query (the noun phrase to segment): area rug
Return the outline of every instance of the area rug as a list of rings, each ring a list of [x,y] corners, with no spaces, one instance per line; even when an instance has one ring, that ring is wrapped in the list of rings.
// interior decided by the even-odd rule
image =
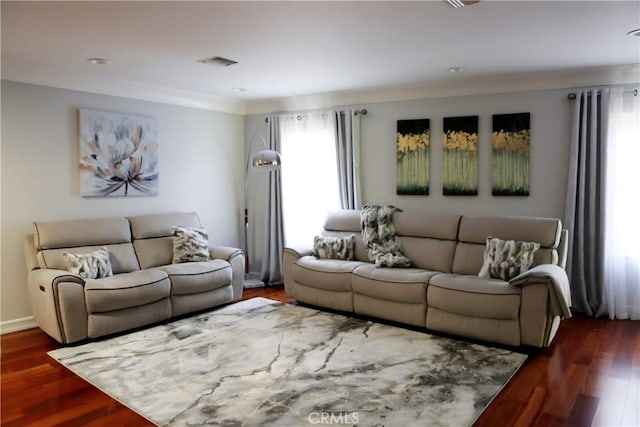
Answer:
[[[223,426],[298,426],[320,424],[371,426],[470,426],[527,357],[523,354],[431,335],[421,332],[260,298],[254,298],[189,318],[101,341],[50,351],[49,355],[106,393],[157,425],[164,426],[218,425]]]

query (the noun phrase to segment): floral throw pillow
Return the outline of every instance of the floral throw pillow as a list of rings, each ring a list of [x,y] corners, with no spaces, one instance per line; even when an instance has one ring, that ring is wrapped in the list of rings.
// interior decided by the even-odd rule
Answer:
[[[173,263],[195,262],[202,261],[207,261],[211,259],[209,253],[208,234],[205,228],[183,227],[175,226],[171,228],[171,233],[173,241]]]
[[[63,253],[64,264],[69,272],[76,274],[86,279],[92,279],[108,277],[113,275],[112,269],[109,258],[109,253],[107,248],[103,247],[100,249],[91,253],[81,254],[67,252]]]
[[[528,270],[532,265],[535,252],[540,248],[540,244],[533,242],[526,242],[510,240],[503,240],[496,238],[488,237],[486,241],[486,248],[484,254],[484,259],[482,267],[478,275],[485,278],[492,278],[501,279],[507,281]]]
[[[343,237],[314,236],[313,255],[318,258],[323,259],[352,260],[354,259],[355,240],[355,234]]]

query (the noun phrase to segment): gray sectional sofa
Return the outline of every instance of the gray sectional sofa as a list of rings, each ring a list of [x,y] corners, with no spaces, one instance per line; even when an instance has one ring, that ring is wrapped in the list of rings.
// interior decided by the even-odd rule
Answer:
[[[571,317],[568,280],[565,271],[567,234],[557,219],[521,217],[476,217],[456,215],[437,215],[414,212],[396,212],[393,217],[393,224],[406,255],[415,265],[411,268],[377,268],[369,259],[367,249],[361,237],[360,210],[347,210],[330,213],[321,235],[337,237],[356,234],[354,261],[315,258],[312,254],[312,244],[305,248],[286,247],[283,256],[284,282],[287,295],[302,303],[389,320],[465,337],[512,346],[544,347],[550,345],[562,318]],[[488,236],[507,239],[540,243],[531,269],[508,281],[479,277]]]
[[[61,343],[71,343],[88,338],[95,338],[143,326],[195,311],[213,307],[240,299],[243,291],[244,255],[240,249],[228,247],[210,247],[211,260],[173,264],[173,242],[170,231],[172,226],[201,227],[198,215],[192,212],[102,219],[86,219],[44,222],[35,222],[35,233],[26,237],[25,248],[28,270],[28,288],[35,322],[49,335]],[[84,279],[65,270],[64,252],[87,253],[103,247],[108,249],[113,276],[95,279]]]

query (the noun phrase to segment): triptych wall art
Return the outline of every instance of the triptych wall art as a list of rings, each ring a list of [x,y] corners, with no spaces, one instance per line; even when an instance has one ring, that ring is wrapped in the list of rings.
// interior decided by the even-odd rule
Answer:
[[[478,187],[478,116],[468,116],[464,117],[452,117],[443,119],[443,134],[442,138],[443,150],[443,195],[477,195]]]
[[[529,167],[530,147],[530,113],[517,113],[513,114],[497,114],[492,116],[492,196],[528,196],[530,173]],[[462,196],[478,195],[478,144],[479,140],[478,127],[479,116],[443,117],[442,147],[443,151],[442,170],[443,195]],[[397,195],[429,195],[430,144],[430,119],[397,120]]]
[[[530,175],[529,168],[530,146],[530,113],[519,113],[517,114],[505,114],[493,115],[492,144],[493,148],[492,167],[493,171],[492,182],[492,195],[497,196],[529,196],[529,179]]]
[[[419,119],[415,120],[397,120],[397,194],[402,195],[429,195],[429,152],[430,138],[429,119]]]
[[[154,196],[158,194],[158,133],[156,120],[151,117],[111,113],[80,108],[79,115],[80,175],[81,179],[80,192],[82,197],[147,196]]]

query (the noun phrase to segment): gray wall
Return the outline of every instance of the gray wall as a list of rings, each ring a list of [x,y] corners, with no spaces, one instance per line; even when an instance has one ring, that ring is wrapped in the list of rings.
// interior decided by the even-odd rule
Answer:
[[[566,95],[570,90],[550,90],[516,93],[454,97],[380,103],[358,106],[368,110],[368,114],[362,118],[362,153],[361,158],[364,202],[371,204],[392,204],[406,210],[417,210],[442,213],[459,213],[473,215],[518,215],[556,217],[562,218],[566,187],[569,150],[569,117],[570,105]],[[495,197],[491,195],[491,122],[493,114],[531,112],[531,185],[529,197]],[[479,196],[442,196],[442,119],[449,116],[479,115]],[[412,119],[429,117],[431,133],[430,196],[396,196],[396,121],[400,119]],[[257,133],[265,134],[264,114],[247,116],[245,132],[248,138]],[[255,264],[260,265],[260,251],[263,239],[258,230]],[[254,211],[260,212],[259,204]]]
[[[496,214],[562,217],[564,207],[569,149],[569,102],[566,96],[567,91],[541,91],[535,92],[445,98],[403,102],[384,103],[367,106],[368,113],[362,120],[362,137],[363,191],[366,204],[392,204],[401,208],[446,213],[450,212],[474,215]],[[531,112],[530,197],[495,197],[491,195],[491,148],[492,114]],[[479,183],[478,196],[442,196],[442,119],[449,116],[479,115]],[[431,130],[431,153],[430,196],[396,196],[396,150],[395,145],[396,119],[429,118]]]
[[[187,210],[198,211],[214,243],[243,246],[242,206],[245,156],[252,141],[254,153],[262,144],[258,134],[267,137],[266,114],[243,116],[4,81],[2,85],[2,147],[1,170],[2,201],[1,322],[29,317],[31,313],[25,288],[26,269],[22,247],[22,238],[32,230],[32,221],[92,217],[101,217]],[[568,160],[569,116],[568,89],[517,93],[441,98],[362,105],[370,112],[362,120],[362,159],[364,202],[372,204],[393,204],[404,209],[471,214],[531,215],[562,217]],[[144,198],[84,199],[79,196],[77,108],[85,108],[154,116],[158,119],[160,148],[160,194],[156,197]],[[527,197],[491,197],[491,114],[512,112],[531,112],[531,195]],[[479,195],[474,197],[442,196],[440,136],[443,116],[479,115]],[[395,145],[396,119],[431,118],[431,194],[427,196],[396,196],[395,191]],[[250,234],[258,233],[249,248],[253,271],[259,270],[263,244],[263,175],[249,173],[248,194],[251,217]]]
[[[242,204],[244,116],[94,94],[2,81],[2,146],[1,169],[2,200],[1,317],[3,323],[29,317],[31,313],[26,288],[26,266],[22,247],[25,235],[33,230],[32,221],[67,219],[86,217],[106,217],[178,211],[197,211],[208,230],[212,244],[242,246],[241,208]],[[154,197],[120,198],[83,198],[79,196],[78,143],[78,108],[153,116],[157,119],[159,130],[159,195]]]

